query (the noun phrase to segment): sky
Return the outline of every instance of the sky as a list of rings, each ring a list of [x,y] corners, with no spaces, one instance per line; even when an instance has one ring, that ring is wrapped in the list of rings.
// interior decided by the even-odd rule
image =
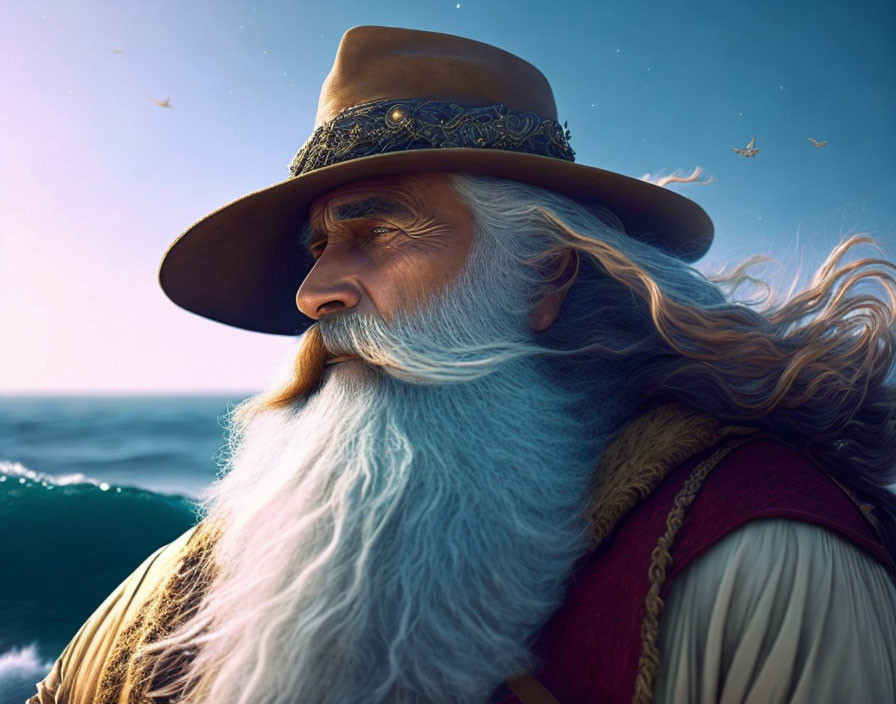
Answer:
[[[532,2],[526,0],[262,2],[157,0],[149,4],[103,0],[25,0],[5,6],[0,27],[0,166],[0,393],[240,393],[262,389],[294,348],[295,340],[234,329],[185,312],[166,299],[155,279],[166,246],[193,222],[235,198],[286,178],[289,161],[311,132],[319,90],[344,30],[361,23],[400,26],[465,35],[514,52],[539,67],[553,86],[561,121],[568,121],[578,161],[637,177],[690,173],[698,165],[712,182],[668,186],[700,203],[715,221],[717,239],[698,267],[709,272],[758,252],[773,255],[786,272],[816,266],[842,237],[859,231],[873,233],[892,260],[896,246],[896,178],[892,169],[896,118],[896,6],[891,2],[745,2]],[[756,135],[759,154],[750,160],[731,152]],[[167,98],[173,107],[165,110],[152,101]],[[807,138],[829,142],[816,149]]]

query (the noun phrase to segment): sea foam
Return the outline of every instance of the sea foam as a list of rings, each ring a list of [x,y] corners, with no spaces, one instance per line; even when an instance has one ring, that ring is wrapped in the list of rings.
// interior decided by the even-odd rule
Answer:
[[[18,462],[4,460],[0,460],[0,482],[13,481],[23,484],[30,482],[38,483],[45,487],[56,486],[63,486],[79,484],[91,484],[105,490],[110,488],[109,484],[90,477],[82,473],[74,473],[59,475],[50,475],[30,469]]]
[[[36,692],[35,684],[44,678],[54,664],[40,657],[36,643],[24,647],[12,649],[0,654],[0,703],[5,704],[14,702],[20,704]]]

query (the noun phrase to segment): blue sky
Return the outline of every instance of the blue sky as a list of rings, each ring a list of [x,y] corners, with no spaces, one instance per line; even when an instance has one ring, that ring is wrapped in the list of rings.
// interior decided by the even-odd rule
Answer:
[[[318,92],[344,30],[358,24],[387,24],[460,34],[498,45],[535,63],[552,82],[561,118],[568,121],[578,161],[639,177],[702,168],[713,183],[671,186],[702,204],[716,222],[716,242],[701,266],[710,269],[757,252],[812,266],[846,233],[871,230],[891,250],[896,246],[896,183],[892,129],[896,122],[896,85],[890,76],[896,63],[896,10],[892,3],[795,3],[528,2],[497,0],[386,2],[182,2],[124,3],[105,0],[20,2],[6,9],[0,32],[0,70],[6,78],[0,121],[0,357],[0,392],[244,391],[261,388],[293,344],[287,339],[234,330],[183,312],[167,300],[156,285],[157,264],[169,243],[192,222],[228,201],[286,177],[286,164],[311,131]],[[729,147],[743,147],[754,134],[761,151],[755,159],[739,158]],[[169,97],[174,109],[161,109],[149,99]],[[813,148],[807,137],[829,140],[824,149]]]

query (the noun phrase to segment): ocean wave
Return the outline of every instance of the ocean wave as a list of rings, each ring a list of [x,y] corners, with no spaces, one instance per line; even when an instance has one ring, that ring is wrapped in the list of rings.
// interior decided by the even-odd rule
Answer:
[[[8,652],[8,667],[28,661],[29,651],[21,652],[22,644],[37,643],[43,653],[57,655],[85,620],[116,586],[155,550],[181,535],[198,521],[195,503],[181,496],[156,493],[136,488],[111,486],[104,490],[102,484],[86,483],[57,484],[23,467],[7,462],[0,484],[0,561],[3,575],[0,591],[0,653]]]
[[[98,487],[105,492],[111,488],[111,484],[89,477],[82,473],[72,473],[60,475],[52,475],[32,470],[17,462],[4,460],[0,460],[0,482],[15,481],[20,484],[37,483],[48,488],[52,486],[64,486],[80,484],[91,484]],[[115,487],[120,492],[121,488]]]
[[[134,472],[134,477],[123,477],[121,471],[117,472],[118,482],[111,478],[106,480],[87,475],[82,472],[66,472],[54,474],[34,470],[17,461],[0,459],[0,486],[11,486],[15,485],[38,486],[48,489],[82,486],[99,489],[100,491],[120,494],[124,491],[135,490],[175,497],[181,497],[193,501],[200,500],[209,481],[201,482],[178,471],[156,471]]]
[[[37,645],[33,643],[27,646],[19,648],[14,648],[0,654],[0,704],[20,704],[36,692],[35,684],[44,678],[52,667],[53,663],[40,657]]]

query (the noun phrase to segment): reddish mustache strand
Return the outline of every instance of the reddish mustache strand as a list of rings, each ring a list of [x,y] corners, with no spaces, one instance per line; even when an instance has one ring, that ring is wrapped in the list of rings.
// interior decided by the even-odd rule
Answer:
[[[290,383],[278,390],[272,392],[261,399],[262,406],[268,408],[283,408],[312,391],[316,388],[324,371],[327,360],[331,355],[324,345],[317,323],[310,327],[304,335],[303,342],[295,359],[292,378]]]

